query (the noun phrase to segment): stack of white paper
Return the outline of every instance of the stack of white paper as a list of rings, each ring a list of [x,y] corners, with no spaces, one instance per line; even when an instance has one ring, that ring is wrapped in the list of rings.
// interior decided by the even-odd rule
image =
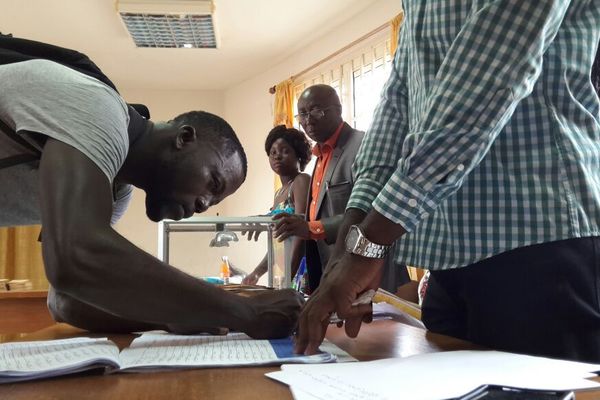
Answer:
[[[329,400],[395,399],[404,398],[414,400],[438,400],[461,396],[484,384],[491,384],[529,389],[570,390],[600,387],[599,383],[586,379],[597,375],[591,372],[600,371],[600,365],[573,362],[494,351],[456,351],[418,355],[405,358],[388,359],[375,361],[333,365],[323,365],[316,367],[304,365],[282,365],[282,371],[268,373],[267,376],[289,385],[296,400],[320,399]]]

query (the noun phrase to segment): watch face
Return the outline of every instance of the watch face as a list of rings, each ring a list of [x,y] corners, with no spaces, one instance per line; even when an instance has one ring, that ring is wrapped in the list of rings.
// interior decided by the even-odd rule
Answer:
[[[351,227],[346,237],[346,250],[349,252],[353,252],[356,246],[357,242],[359,238],[359,232],[356,226],[351,226]]]

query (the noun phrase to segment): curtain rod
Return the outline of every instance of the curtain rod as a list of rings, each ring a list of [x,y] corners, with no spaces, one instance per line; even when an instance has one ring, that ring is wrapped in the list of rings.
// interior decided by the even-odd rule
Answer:
[[[315,63],[296,74],[292,75],[290,78],[293,80],[301,76],[325,63],[343,52],[351,48],[357,44],[365,40],[387,28],[391,25],[387,22],[367,33],[345,46],[333,53]],[[269,93],[275,94],[275,90],[276,86],[275,85],[269,88]]]

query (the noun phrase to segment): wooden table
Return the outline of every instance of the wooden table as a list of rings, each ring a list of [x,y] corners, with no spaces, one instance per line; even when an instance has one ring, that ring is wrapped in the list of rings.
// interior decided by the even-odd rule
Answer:
[[[278,367],[248,367],[246,368],[219,368],[132,374],[99,375],[83,374],[37,381],[0,385],[0,400],[34,400],[57,399],[81,400],[88,399],[142,399],[146,400],[159,399],[243,399],[248,400],[293,399],[287,387],[264,376],[266,372],[278,370]],[[361,361],[392,357],[400,357],[431,352],[479,348],[473,344],[446,336],[429,333],[424,330],[388,320],[374,322],[369,325],[364,325],[357,339],[346,338],[343,330],[331,325],[327,335],[328,339]],[[29,334],[0,335],[0,342],[14,341],[44,340],[82,336],[91,336],[87,333],[64,324],[57,324],[40,331]],[[121,348],[125,347],[133,340],[134,335],[107,335]],[[577,399],[589,400],[600,399],[600,391],[577,393]]]
[[[48,311],[46,304],[47,291],[43,290],[26,290],[24,291],[14,291],[0,292],[0,334],[4,334],[18,332],[34,332],[49,326],[54,323]]]

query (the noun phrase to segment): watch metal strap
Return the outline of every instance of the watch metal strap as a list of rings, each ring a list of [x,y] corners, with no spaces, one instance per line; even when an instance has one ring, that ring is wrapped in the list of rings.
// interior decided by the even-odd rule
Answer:
[[[354,225],[351,229],[355,229],[359,236],[351,251],[352,253],[363,256],[369,258],[376,258],[380,259],[385,258],[392,246],[376,244],[368,240],[358,226]]]
[[[366,257],[371,258],[384,258],[387,254],[389,252],[390,246],[379,245],[374,243],[368,242],[364,235],[360,240],[357,247],[360,249],[360,253]]]

